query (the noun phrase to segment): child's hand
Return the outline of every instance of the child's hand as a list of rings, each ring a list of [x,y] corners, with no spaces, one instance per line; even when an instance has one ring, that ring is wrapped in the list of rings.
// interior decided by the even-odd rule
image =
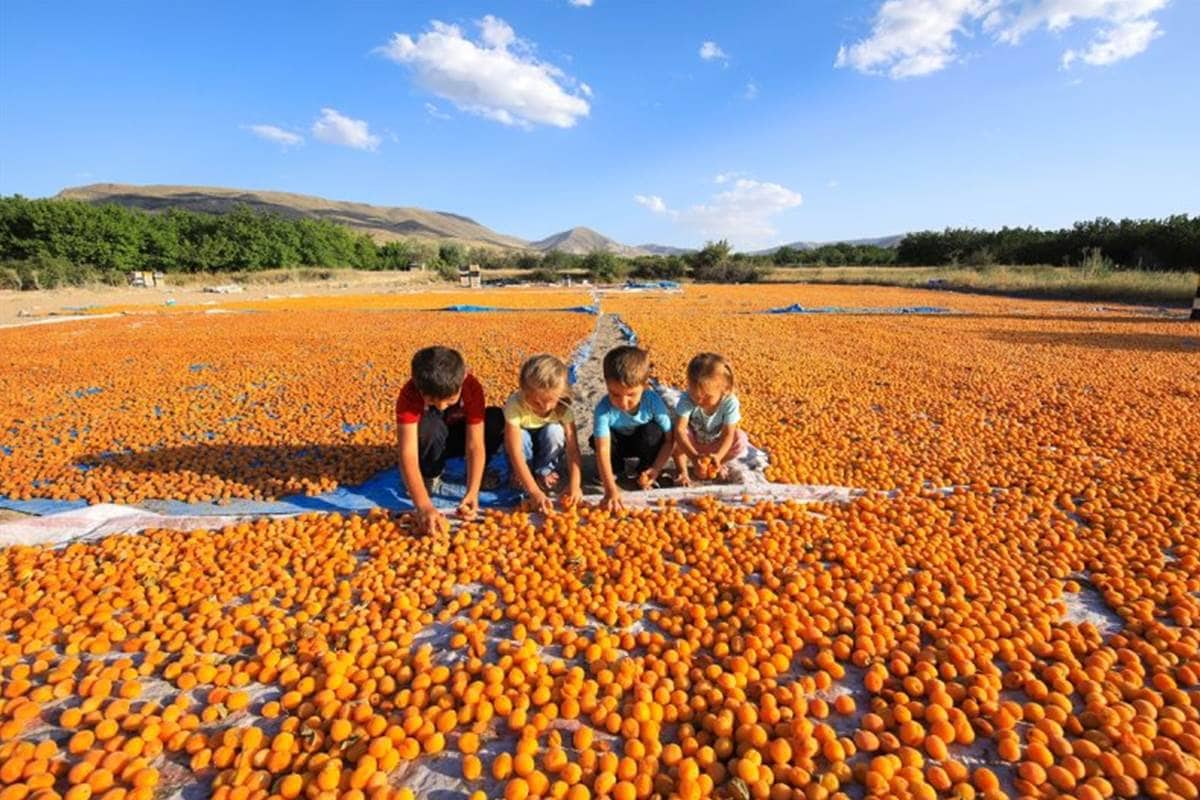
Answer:
[[[553,502],[546,492],[538,491],[529,495],[528,502],[530,508],[543,514],[551,514],[554,510]]]
[[[564,510],[576,507],[582,504],[583,500],[583,493],[581,487],[574,486],[562,495],[561,502]]]
[[[645,470],[638,475],[638,485],[643,490],[647,490],[654,486],[659,474],[657,470],[651,468]]]
[[[479,508],[479,502],[478,495],[474,494],[466,494],[458,506],[457,513],[460,518],[468,521],[473,520],[478,516]]]
[[[416,513],[418,526],[418,530],[424,535],[430,536],[442,532],[447,532],[450,526],[449,522],[441,512],[431,506],[426,509],[418,509]]]
[[[600,509],[611,512],[619,512],[624,510],[624,505],[622,501],[620,491],[616,492],[606,492],[600,503]]]
[[[685,466],[678,471],[678,482],[680,486],[689,487],[693,485],[693,482],[687,468]]]

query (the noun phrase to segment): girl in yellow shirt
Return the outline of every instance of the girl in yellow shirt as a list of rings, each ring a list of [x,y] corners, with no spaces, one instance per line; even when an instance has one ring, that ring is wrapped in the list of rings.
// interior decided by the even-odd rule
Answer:
[[[516,483],[527,493],[535,508],[546,514],[554,509],[549,493],[562,489],[562,473],[565,467],[567,474],[567,484],[563,494],[563,505],[573,505],[582,500],[581,475],[581,457],[574,418],[569,404],[568,371],[566,365],[554,355],[540,354],[531,357],[522,366],[520,372],[520,388],[509,397],[504,407],[506,449]]]

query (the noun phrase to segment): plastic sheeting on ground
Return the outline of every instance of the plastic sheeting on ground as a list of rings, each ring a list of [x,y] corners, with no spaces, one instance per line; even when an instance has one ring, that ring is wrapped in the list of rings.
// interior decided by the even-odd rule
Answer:
[[[43,515],[56,514],[85,507],[89,504],[85,501],[81,500],[74,501],[49,499],[39,499],[21,500],[0,496],[0,509],[5,509],[31,515]]]
[[[622,492],[621,499],[626,507],[636,508],[647,507],[666,500],[681,502],[701,497],[713,497],[726,502],[737,503],[746,498],[753,504],[761,501],[811,503],[815,502],[836,503],[848,503],[865,494],[865,490],[852,487],[824,485],[757,483],[744,485],[734,484],[712,484],[687,487],[678,487]],[[602,495],[585,495],[585,502],[597,503],[602,499]]]
[[[137,508],[112,504],[100,504],[44,517],[31,517],[0,524],[0,548],[12,546],[55,546],[73,542],[92,540],[115,534],[130,534],[152,529],[188,530],[215,530],[253,518],[254,514],[211,514],[177,515],[161,514]],[[847,503],[864,494],[864,490],[844,486],[765,484],[747,485],[709,485],[623,492],[622,499],[627,508],[646,508],[668,500],[680,503],[702,497],[713,497],[729,503],[751,502]],[[591,503],[599,502],[601,495],[587,495],[585,501]],[[282,515],[312,511],[316,509],[299,509]],[[205,506],[210,512],[214,506]]]
[[[440,309],[442,311],[460,313],[477,313],[529,311],[547,312],[580,313],[594,315],[600,315],[600,306],[595,304],[560,308],[531,309],[521,308],[510,308],[465,304],[456,304]]]
[[[940,307],[924,306],[898,307],[863,307],[859,308],[849,307],[803,307],[798,303],[787,306],[754,313],[781,314],[878,314],[920,315],[943,314],[952,313],[950,309]]]
[[[166,516],[127,506],[112,504],[100,504],[42,517],[31,517],[0,524],[0,547],[23,545],[28,546],[53,546],[69,542],[95,539],[118,533],[132,533],[155,528],[179,530],[215,529],[242,521],[243,516]]]
[[[630,290],[653,290],[680,291],[682,287],[680,283],[676,281],[667,280],[651,281],[639,281],[631,280],[626,282],[624,288]]]
[[[414,506],[402,487],[398,468],[393,468],[375,476],[360,486],[343,486],[331,492],[315,496],[295,495],[269,500],[234,499],[222,504],[211,502],[190,503],[176,500],[147,500],[135,506],[122,506],[128,509],[138,509],[169,516],[254,515],[290,514],[310,512],[361,511],[376,507],[394,510],[411,510]],[[485,508],[509,508],[520,502],[521,493],[509,487],[510,472],[506,457],[501,450],[491,460],[487,468],[496,474],[501,488],[480,492],[480,505]],[[439,490],[430,497],[437,508],[450,509],[457,507],[465,493],[465,459],[452,459],[447,464]],[[0,507],[35,515],[57,515],[87,507],[86,501],[35,500],[23,501],[0,498]]]
[[[626,342],[631,345],[638,345],[638,338],[636,333],[624,320],[614,314],[615,325],[616,324]]]

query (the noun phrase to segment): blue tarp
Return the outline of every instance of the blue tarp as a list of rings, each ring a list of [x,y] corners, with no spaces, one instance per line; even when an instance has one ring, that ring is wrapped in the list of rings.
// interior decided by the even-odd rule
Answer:
[[[625,288],[630,289],[658,289],[672,291],[681,290],[681,285],[679,282],[667,280],[655,281],[638,281],[630,280],[625,283]]]
[[[804,307],[799,304],[793,304],[789,306],[771,309],[758,313],[779,314],[910,314],[916,315],[929,314],[941,314],[952,313],[947,308],[924,306],[902,307],[866,307],[860,308],[838,307]]]
[[[637,345],[638,341],[638,338],[636,334],[628,324],[618,317],[614,317],[617,326],[621,332],[623,337],[629,345]]]
[[[193,503],[171,500],[151,500],[140,503],[136,507],[166,515],[255,515],[300,513],[307,512],[362,511],[377,507],[400,511],[411,510],[413,506],[402,487],[398,468],[392,468],[373,477],[361,486],[340,487],[335,491],[316,496],[294,495],[271,501],[261,501],[236,499],[224,504],[208,502]],[[510,473],[505,455],[500,451],[492,459],[488,467],[499,475],[501,489],[480,492],[480,505],[485,508],[512,508],[523,498],[520,492],[509,487]],[[436,506],[443,509],[455,509],[465,493],[465,459],[452,459],[447,463],[440,491],[431,498]],[[89,505],[84,501],[37,500],[21,501],[0,497],[0,507],[29,514],[44,515],[77,509]]]
[[[467,304],[456,304],[440,309],[443,311],[459,313],[502,312],[529,311],[541,311],[571,313],[580,313],[594,315],[599,315],[600,309],[598,305],[591,305],[560,308],[536,309],[508,308],[486,306]]]

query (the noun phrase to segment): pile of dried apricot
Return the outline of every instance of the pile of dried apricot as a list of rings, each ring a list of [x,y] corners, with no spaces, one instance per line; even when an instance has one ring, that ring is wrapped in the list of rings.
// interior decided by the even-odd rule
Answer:
[[[397,798],[430,796],[435,786],[475,797],[684,798],[1003,797],[1195,797],[1200,773],[1200,552],[1196,540],[1200,504],[1168,510],[1154,486],[1100,489],[1068,506],[1016,489],[961,488],[949,493],[870,494],[846,506],[778,504],[733,507],[702,500],[690,510],[669,506],[617,516],[584,507],[535,523],[526,513],[498,514],[430,538],[414,537],[407,518],[380,513],[257,520],[213,532],[157,531],[53,549],[12,547],[0,552],[1,797],[148,798],[194,783],[217,798]],[[1082,593],[1112,610],[1087,622],[1073,618],[1066,601]]]
[[[465,314],[382,311],[292,310],[241,314],[186,314],[102,319],[0,333],[0,495],[21,499],[33,497],[126,503],[149,499],[210,500],[272,498],[295,493],[319,494],[342,484],[357,484],[395,464],[394,401],[408,374],[412,351],[434,342],[458,347],[489,393],[489,402],[501,402],[515,387],[517,370],[524,357],[543,350],[566,356],[591,332],[596,318],[583,314],[515,311],[501,314]]]
[[[422,287],[418,290],[387,291],[370,294],[355,293],[353,288],[345,293],[312,295],[290,295],[248,299],[228,295],[214,301],[210,296],[201,304],[184,302],[168,306],[140,304],[107,305],[91,307],[85,313],[104,314],[117,312],[167,314],[196,312],[197,308],[246,311],[306,310],[437,310],[456,305],[471,305],[510,309],[537,310],[561,309],[591,304],[590,293],[577,289],[535,289],[520,287],[489,288],[484,292],[473,290],[430,288]]]
[[[765,290],[698,287],[677,298],[607,299],[651,346],[660,378],[675,383],[695,350],[720,349],[733,360],[750,438],[770,450],[774,479],[870,487],[848,505],[697,501],[616,515],[583,505],[543,519],[502,511],[427,538],[414,535],[410,518],[383,512],[262,519],[211,531],[155,531],[66,546],[0,549],[0,798],[153,798],[189,791],[221,798],[667,798],[827,800],[857,797],[1200,798],[1200,396],[1191,331],[1178,324],[1069,306],[953,296],[969,317],[760,316]],[[5,335],[0,344],[29,371],[3,373],[8,431],[37,446],[0,463],[21,465],[10,485],[20,491],[80,458],[50,431],[140,447],[147,471],[97,467],[90,491],[192,490],[178,465],[140,438],[152,401],[180,397],[179,378],[202,341],[220,398],[167,405],[172,431],[193,433],[244,393],[256,446],[289,447],[313,438],[304,423],[385,425],[415,337],[459,343],[500,398],[524,349],[570,350],[593,320],[545,313],[469,319],[441,315],[295,311],[282,314],[142,320],[153,346],[136,349],[127,319],[56,330],[54,346]],[[787,288],[773,305],[931,305],[921,291]],[[259,491],[285,488],[299,468],[244,462],[236,485]],[[351,480],[362,453],[342,461],[322,449],[320,473]],[[71,368],[86,391],[62,400]],[[195,485],[212,492],[211,469]],[[209,381],[207,366],[186,380]]]
[[[605,310],[619,313],[650,349],[659,379],[683,387],[686,364],[697,351],[716,350],[732,360],[750,440],[770,453],[769,478],[778,482],[829,484],[889,489],[916,484],[1018,486],[1076,495],[1097,482],[1109,483],[1118,475],[1150,475],[1197,490],[1194,465],[1200,457],[1200,380],[1196,368],[1196,331],[1189,323],[1099,311],[1088,305],[973,297],[969,295],[871,287],[702,287],[674,296],[616,296],[606,299]],[[830,314],[776,315],[753,312],[793,303],[805,308],[947,306],[966,315]]]

